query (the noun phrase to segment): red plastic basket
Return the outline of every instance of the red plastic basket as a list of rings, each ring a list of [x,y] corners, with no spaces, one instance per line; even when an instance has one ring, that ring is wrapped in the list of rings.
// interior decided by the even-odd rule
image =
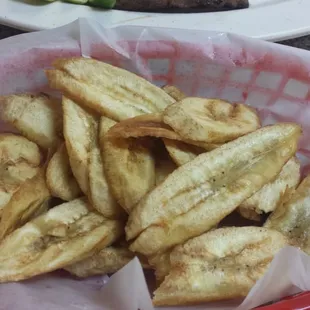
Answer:
[[[190,95],[205,95],[235,101],[241,101],[258,108],[260,113],[265,119],[269,116],[268,122],[301,120],[306,132],[310,134],[310,76],[309,55],[262,42],[259,49],[252,46],[250,40],[243,38],[234,38],[230,35],[218,37],[219,44],[212,44],[209,59],[205,51],[209,44],[208,35],[200,44],[191,44],[169,39],[169,31],[165,32],[164,38],[155,42],[131,40],[127,38],[121,38],[117,47],[124,53],[116,53],[109,39],[114,43],[116,36],[109,37],[107,29],[100,32],[93,31],[93,44],[85,47],[77,38],[76,34],[71,35],[71,30],[63,37],[47,35],[40,37],[40,49],[36,44],[35,33],[22,37],[17,42],[10,38],[11,47],[1,51],[0,64],[0,95],[12,92],[37,91],[45,90],[46,83],[43,70],[50,67],[52,61],[59,57],[68,57],[82,55],[87,55],[133,71],[138,71],[157,64],[157,60],[164,60],[164,72],[159,71],[150,76],[147,70],[142,75],[161,85],[171,83],[180,87]],[[256,308],[258,310],[293,310],[310,309],[310,292],[305,292],[285,298],[273,303]],[[307,133],[301,144],[300,153],[309,160],[304,167],[304,172],[310,173],[310,160],[310,137]],[[278,78],[276,87],[271,87],[267,82],[269,77],[276,74]],[[298,94],[292,93],[290,87],[292,83],[297,83],[302,90]],[[135,39],[140,40],[143,33],[132,28],[127,34],[136,33]],[[248,72],[247,79],[240,79],[240,71]],[[131,68],[131,59],[136,61],[138,67]],[[101,44],[103,32],[106,36],[106,44]],[[292,109],[292,113],[286,113],[292,105],[297,108]],[[285,111],[285,116],[279,112],[279,106]],[[86,34],[80,33],[79,40]],[[155,29],[150,36],[156,36]],[[229,41],[234,41],[233,49]],[[27,48],[20,48],[23,43]],[[12,84],[17,86],[12,90]],[[12,307],[6,309],[17,309]],[[178,72],[179,68],[183,73]]]
[[[280,301],[275,303],[263,306],[256,308],[258,310],[303,310],[310,309],[310,292],[305,292],[284,298]]]

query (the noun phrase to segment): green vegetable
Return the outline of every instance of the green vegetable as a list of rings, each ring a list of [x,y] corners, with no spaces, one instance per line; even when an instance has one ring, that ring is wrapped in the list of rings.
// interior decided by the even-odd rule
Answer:
[[[62,0],[65,2],[77,4],[89,4],[89,5],[103,8],[107,9],[111,9],[115,6],[116,2],[116,0]],[[53,2],[58,0],[42,0],[45,2]]]
[[[88,0],[88,4],[95,6],[100,7],[107,9],[111,9],[115,6],[116,2],[116,0]]]
[[[65,2],[67,2],[77,4],[85,4],[89,1],[87,0],[65,0]]]

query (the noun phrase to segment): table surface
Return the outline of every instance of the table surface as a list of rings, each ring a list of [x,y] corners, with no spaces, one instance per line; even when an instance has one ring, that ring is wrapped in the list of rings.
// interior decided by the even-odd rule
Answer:
[[[306,36],[294,39],[283,41],[278,43],[291,46],[308,50],[310,50],[310,35],[309,35],[307,36]],[[0,39],[4,39],[5,38],[23,33],[22,31],[5,26],[1,25],[0,26]]]

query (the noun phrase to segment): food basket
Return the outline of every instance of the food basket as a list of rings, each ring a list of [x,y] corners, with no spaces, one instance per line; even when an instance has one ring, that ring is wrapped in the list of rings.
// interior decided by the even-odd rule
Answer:
[[[105,29],[94,21],[81,19],[61,28],[11,37],[0,42],[0,95],[25,92],[50,92],[44,72],[56,58],[77,56],[92,57],[137,73],[159,86],[169,84],[177,86],[188,95],[223,99],[233,102],[243,102],[258,109],[264,125],[281,121],[301,123],[304,132],[301,141],[298,154],[304,174],[309,174],[310,168],[310,53],[292,48],[225,33],[186,30],[146,28],[130,26]],[[141,266],[136,258],[108,280],[107,276],[78,281],[67,277],[57,272],[20,283],[0,284],[0,309],[38,309],[42,307],[47,310],[76,309],[96,310],[100,309],[149,310],[153,309]],[[244,301],[216,303],[181,309],[248,309],[263,305],[258,309],[310,309],[310,279],[310,258],[298,249],[291,247],[286,247],[277,254],[265,276],[258,281]],[[1,122],[1,131],[13,131],[10,127]]]

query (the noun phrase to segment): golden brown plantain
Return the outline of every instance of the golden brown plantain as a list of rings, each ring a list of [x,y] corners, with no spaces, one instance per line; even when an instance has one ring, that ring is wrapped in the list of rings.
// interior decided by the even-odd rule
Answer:
[[[1,115],[2,119],[14,126],[19,132],[30,140],[36,143],[41,147],[45,149],[56,148],[62,139],[62,112],[60,103],[56,99],[43,95],[19,94],[21,95],[13,95],[1,98],[3,109]]]
[[[161,285],[154,293],[153,303],[157,306],[186,305],[226,299],[237,298],[246,296],[257,280],[263,276],[274,256],[280,249],[288,245],[288,240],[280,232],[259,227],[232,227],[217,229],[187,241],[185,244],[177,246],[170,255],[170,259],[171,269]]]
[[[18,281],[55,270],[77,262],[95,253],[97,248],[101,249],[108,246],[119,238],[123,232],[123,223],[118,221],[108,220],[93,210],[88,203],[86,199],[77,199],[53,208],[46,213],[34,219],[15,231],[4,239],[0,245],[0,282]]]
[[[201,147],[183,142],[175,140],[163,139],[167,150],[174,161],[179,167],[186,163],[192,160],[197,156],[207,151]],[[166,85],[162,89],[177,101],[177,102],[182,100],[186,98],[185,94],[175,86]]]
[[[73,173],[83,193],[87,195],[89,194],[89,161],[90,153],[94,144],[94,140],[97,136],[98,125],[98,121],[95,115],[81,107],[73,101],[65,97],[64,96],[62,102],[64,114],[64,133],[66,148],[68,153],[70,165]]]
[[[111,195],[106,179],[100,154],[99,141],[99,119],[96,115],[67,98],[63,97],[64,123],[64,134],[69,157],[70,164],[74,175],[83,193],[87,195],[93,206],[96,210],[108,218],[119,218],[123,213],[123,211]]]
[[[47,70],[46,72],[50,87],[60,90],[67,96],[75,101],[96,111],[101,114],[117,121],[143,114],[150,113],[159,112],[163,110],[175,100],[159,88],[140,77],[130,72],[99,61],[93,59],[77,58],[57,59],[54,64],[55,70]]]
[[[166,86],[162,87],[163,90],[174,99],[177,101],[181,101],[181,100],[186,98],[186,95],[180,90],[176,87],[171,85],[164,85]]]
[[[5,205],[2,212],[2,216],[0,222],[0,240],[12,232],[19,227],[23,225],[35,214],[41,209],[44,209],[44,205],[50,200],[51,196],[46,184],[45,175],[45,170],[46,169],[42,168],[34,177],[23,182],[17,191],[13,195],[9,202]]]
[[[172,128],[164,123],[163,123],[161,114],[145,114],[124,120],[114,125],[108,132],[107,136],[115,138],[129,138],[131,137],[136,138],[150,136],[148,137],[163,138],[179,141],[183,141],[189,144],[192,144],[205,149],[206,150],[211,150],[221,145],[218,144],[212,144],[203,142],[199,142],[185,139],[175,132],[174,132]]]
[[[96,143],[90,153],[89,160],[89,179],[90,193],[89,198],[96,210],[105,216],[105,217],[113,219],[122,217],[126,214],[120,206],[112,195],[104,170],[103,164],[100,152],[99,144],[96,140]]]
[[[235,210],[240,204],[259,190],[266,184],[274,180],[285,164],[295,153],[297,149],[297,145],[301,132],[300,126],[288,123],[284,123],[265,127],[245,136],[224,145],[210,152],[200,155],[192,161],[180,167],[168,176],[166,180],[158,186],[141,200],[131,213],[125,229],[128,241],[136,238],[129,249],[142,253],[147,256],[162,252],[171,247],[209,230],[216,225],[226,216]]]
[[[203,153],[207,152],[207,150],[201,147],[180,141],[167,139],[163,139],[164,142],[167,150],[174,162],[179,166],[181,166],[189,162],[194,159],[199,155]]]
[[[53,155],[48,164],[46,175],[46,179],[47,185],[50,191],[53,196],[61,198],[65,201],[69,201],[74,199],[82,195],[82,193],[76,180],[73,175],[69,161],[68,155],[65,144],[62,144]]]
[[[181,101],[168,106],[163,113],[163,122],[170,126],[178,134],[185,139],[195,141],[207,143],[224,143],[235,139],[241,136],[254,131],[260,127],[260,121],[256,111],[252,108],[243,104],[239,104],[233,105],[225,101],[216,99],[190,98],[186,98]]]
[[[4,133],[6,134],[0,134],[0,184],[3,189],[7,191],[11,189],[15,189],[22,183],[26,180],[33,177],[39,170],[41,165],[42,157],[38,146],[34,143],[23,137],[17,135]]]
[[[283,203],[280,203],[276,209],[267,220],[264,226],[267,228],[274,229],[280,232],[289,238],[290,238],[292,245],[299,247],[308,254],[310,254],[310,227],[309,223],[310,203],[310,176],[307,176],[301,183],[293,194],[290,194],[289,199],[285,198]]]
[[[125,247],[110,246],[103,249],[89,257],[72,265],[65,267],[65,270],[78,277],[87,277],[97,275],[103,275],[117,272],[117,271],[123,267],[128,263],[135,257],[134,253],[130,251]]]
[[[267,184],[259,191],[252,196],[241,204],[238,209],[239,213],[246,218],[254,220],[260,220],[261,214],[266,213],[273,212],[276,208],[279,203],[283,201],[284,196],[287,197],[293,192],[300,181],[300,164],[295,156],[286,163],[276,179],[272,182]]]
[[[108,130],[116,123],[106,117],[102,117],[100,127],[100,141],[105,173],[109,185],[114,196],[120,205],[129,213],[130,213],[132,209],[148,191],[154,187],[156,182],[155,165],[155,159],[148,147],[144,146],[143,141],[132,138],[125,139],[123,138],[111,138],[107,134]]]
[[[18,189],[22,183],[28,179],[30,179],[37,174],[40,169],[41,159],[41,154],[37,145],[23,137],[17,135],[4,133],[6,134],[0,134],[0,218],[4,207],[10,200],[12,196]]]

